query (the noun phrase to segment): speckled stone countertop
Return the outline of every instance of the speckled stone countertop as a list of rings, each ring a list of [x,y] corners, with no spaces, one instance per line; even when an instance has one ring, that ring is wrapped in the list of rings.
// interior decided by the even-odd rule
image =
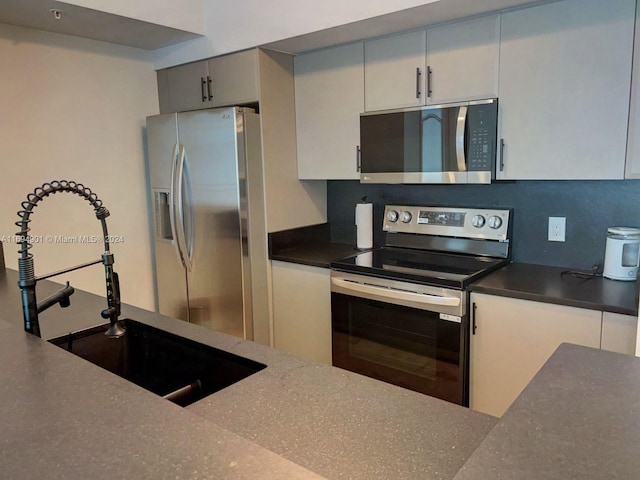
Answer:
[[[277,478],[285,480],[293,478],[323,478],[270,451],[112,374],[23,331],[16,313],[20,313],[16,273],[0,271],[0,400],[0,478],[13,479],[218,479]],[[54,336],[87,323],[94,316],[100,324],[99,309],[104,307],[104,299],[77,291],[71,298],[73,308],[63,310],[56,306],[41,315],[43,336]],[[42,298],[60,287],[43,281],[39,288]],[[145,317],[144,311],[126,307],[127,314]]]
[[[16,272],[0,272],[0,413],[0,478],[303,478],[340,478],[361,479],[384,478],[451,479],[495,424],[497,419],[439,400],[332,367],[321,365],[280,351],[129,306],[123,306],[123,315],[162,329],[267,364],[267,368],[184,409],[177,406],[23,331]],[[105,298],[76,291],[67,310],[55,306],[40,315],[43,339],[102,323],[98,313],[105,307]],[[49,282],[38,283],[39,299],[55,292],[60,286]]]
[[[455,480],[501,479],[534,480],[568,480],[637,479],[640,475],[640,457],[638,450],[640,443],[640,358],[567,344],[562,344],[514,403],[456,476]]]
[[[630,315],[634,316],[638,315],[638,282],[617,281],[599,277],[584,279],[576,278],[569,275],[562,275],[566,268],[518,263],[512,263],[471,284],[471,291],[483,293],[576,307]]]

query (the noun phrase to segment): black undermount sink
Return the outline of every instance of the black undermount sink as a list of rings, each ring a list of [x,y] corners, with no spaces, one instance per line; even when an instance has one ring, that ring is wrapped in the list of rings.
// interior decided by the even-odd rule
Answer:
[[[62,336],[48,341],[62,348],[183,407],[188,405],[237,382],[265,368],[266,365],[175,335],[130,319],[124,319],[119,322],[126,330],[126,334],[119,338],[109,338],[103,334],[110,324],[103,325]]]

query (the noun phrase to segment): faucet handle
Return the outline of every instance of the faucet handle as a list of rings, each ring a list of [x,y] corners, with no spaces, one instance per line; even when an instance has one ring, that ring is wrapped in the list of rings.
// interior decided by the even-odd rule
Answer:
[[[66,284],[66,288],[62,290],[66,293],[61,299],[60,298],[59,304],[61,308],[65,308],[70,306],[70,295],[74,293],[74,291],[73,287],[71,287],[69,282],[67,280]]]
[[[114,307],[109,307],[108,309],[102,310],[101,315],[102,318],[106,319],[110,319],[112,315],[117,313],[117,309]]]

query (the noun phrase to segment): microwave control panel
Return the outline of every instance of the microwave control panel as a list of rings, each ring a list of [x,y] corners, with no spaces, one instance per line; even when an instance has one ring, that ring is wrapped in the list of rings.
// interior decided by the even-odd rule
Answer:
[[[496,102],[473,105],[469,106],[467,121],[468,127],[467,166],[468,171],[489,171],[493,170],[496,158],[497,128],[497,101]]]
[[[383,226],[383,230],[387,232],[405,233],[501,241],[508,241],[509,226],[511,219],[511,210],[505,209],[459,208],[386,205]]]

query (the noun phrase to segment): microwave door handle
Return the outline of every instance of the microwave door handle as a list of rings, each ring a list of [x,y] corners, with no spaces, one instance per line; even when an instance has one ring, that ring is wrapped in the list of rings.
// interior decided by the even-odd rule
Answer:
[[[370,285],[364,285],[350,281],[338,278],[332,278],[331,283],[336,286],[355,292],[374,295],[382,297],[400,300],[405,300],[430,305],[435,305],[456,307],[460,305],[460,298],[450,297],[445,297],[433,295],[409,292],[401,290]]]
[[[458,171],[463,172],[467,171],[465,153],[465,134],[468,106],[461,106],[459,108],[456,126],[456,156]]]

